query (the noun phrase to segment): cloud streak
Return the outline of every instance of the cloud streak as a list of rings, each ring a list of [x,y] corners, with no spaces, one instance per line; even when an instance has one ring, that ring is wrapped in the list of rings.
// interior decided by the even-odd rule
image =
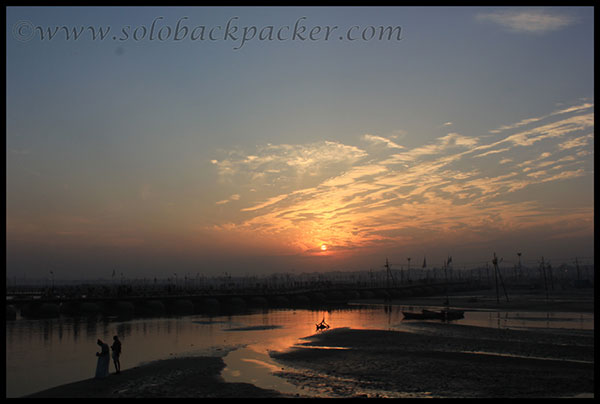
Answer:
[[[379,143],[383,144],[388,147],[394,149],[403,149],[404,147],[384,137],[367,134],[366,133],[363,137],[364,140],[377,144]]]
[[[236,201],[240,199],[240,195],[238,194],[233,194],[227,199],[215,202],[216,205],[221,205],[226,204],[232,201]]]
[[[532,194],[516,197],[509,196],[533,186],[582,177],[591,174],[589,161],[576,156],[587,148],[593,129],[593,114],[588,111],[594,105],[588,104],[526,120],[529,128],[516,133],[507,133],[485,144],[480,138],[451,132],[430,143],[409,149],[375,135],[364,135],[361,139],[367,142],[367,147],[361,148],[336,142],[321,142],[304,145],[269,145],[255,153],[231,152],[228,158],[216,162],[221,177],[231,180],[254,179],[247,184],[240,183],[240,190],[246,185],[256,190],[253,194],[254,201],[240,210],[245,216],[240,220],[216,226],[211,230],[278,240],[297,253],[312,251],[322,242],[335,247],[335,251],[350,251],[384,245],[415,245],[450,237],[462,237],[466,241],[472,238],[491,237],[497,232],[510,232],[557,222],[556,212]],[[590,209],[559,212],[562,221],[574,214],[578,219],[594,211]],[[527,124],[505,125],[501,133],[523,128]],[[312,177],[312,181],[302,181],[307,174]]]

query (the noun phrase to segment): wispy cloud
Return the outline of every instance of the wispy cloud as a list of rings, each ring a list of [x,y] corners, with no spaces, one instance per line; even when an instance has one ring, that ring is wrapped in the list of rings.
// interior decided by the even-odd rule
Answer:
[[[574,23],[575,19],[571,16],[563,13],[541,9],[516,9],[514,10],[502,10],[486,13],[481,13],[476,16],[477,20],[485,22],[491,22],[499,25],[510,32],[541,34],[558,30]]]
[[[566,180],[590,174],[590,165],[576,154],[585,151],[593,129],[593,113],[586,111],[594,106],[574,107],[529,120],[530,127],[517,133],[497,134],[486,144],[481,139],[453,132],[424,145],[411,148],[402,147],[379,136],[365,135],[360,139],[370,144],[364,149],[336,142],[321,142],[304,145],[269,145],[252,153],[231,152],[228,158],[214,162],[219,168],[220,175],[237,183],[242,191],[247,185],[248,204],[240,209],[244,216],[240,220],[217,226],[212,230],[231,232],[276,239],[299,251],[311,251],[322,242],[347,250],[390,243],[416,243],[454,234],[468,237],[485,234],[492,238],[493,231],[508,231],[554,222],[549,208],[535,199],[517,199],[507,196],[534,185]],[[561,221],[572,213],[561,212]],[[312,181],[302,180],[311,172]],[[511,126],[508,132],[525,125]]]
[[[508,148],[496,149],[498,150],[493,150],[476,155],[473,157],[482,157],[487,156],[491,154],[495,154],[500,153],[511,150],[511,149],[507,147]]]
[[[547,118],[559,115],[583,111],[594,107],[594,103],[584,103],[582,104],[554,111],[551,113],[543,116],[531,118],[524,119],[516,123],[502,126],[496,129],[490,130],[490,133],[500,133],[509,130],[514,129],[543,120]]]
[[[568,140],[558,145],[559,149],[564,150],[585,146],[587,146],[589,140],[593,139],[593,134],[589,134],[587,135],[571,139]]]
[[[236,201],[240,199],[240,195],[238,194],[233,194],[227,199],[216,202],[215,204],[220,205],[226,204],[232,201]]]
[[[390,148],[392,148],[403,149],[404,147],[384,137],[367,134],[365,134],[364,136],[363,134],[363,139],[369,142],[383,144]]]
[[[389,163],[399,163],[413,161],[422,157],[430,155],[437,155],[453,149],[469,149],[477,144],[478,139],[476,138],[465,136],[458,133],[449,133],[446,135],[439,138],[434,142],[423,146],[417,147],[402,153],[393,155],[389,159],[384,162]],[[445,158],[453,158],[453,156],[450,152]]]
[[[539,122],[543,120],[549,120],[563,114],[555,113],[549,114],[542,118],[535,118],[535,122],[538,122],[538,126],[533,126],[528,129],[503,137],[491,143],[478,145],[468,153],[480,152],[484,150],[493,150],[500,145],[504,148],[500,151],[506,151],[506,146],[515,146],[526,147],[545,140],[563,137],[572,133],[578,133],[581,131],[588,130],[594,126],[594,117],[593,112],[584,112],[579,109],[571,109],[571,116],[563,116],[559,119],[547,123]],[[503,130],[497,130],[493,133],[501,133],[515,128],[517,126],[511,125],[506,125]],[[572,137],[565,141],[566,144],[564,148],[573,142]],[[489,152],[479,154],[479,158],[490,153]],[[586,110],[590,107],[585,107]],[[533,121],[533,119],[528,120]]]
[[[357,147],[330,141],[323,141],[309,144],[292,145],[288,144],[275,145],[271,144],[257,148],[254,153],[248,154],[242,151],[230,151],[227,157],[220,160],[214,159],[210,162],[217,166],[221,177],[229,179],[238,176],[244,177],[248,180],[269,182],[274,180],[279,182],[291,179],[295,180],[298,176],[307,175],[318,176],[326,169],[335,165],[348,166],[367,155],[366,152]]]

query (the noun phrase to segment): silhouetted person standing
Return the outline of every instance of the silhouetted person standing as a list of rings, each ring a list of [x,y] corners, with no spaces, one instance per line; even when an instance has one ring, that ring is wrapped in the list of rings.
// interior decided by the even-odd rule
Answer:
[[[95,377],[96,379],[107,377],[109,373],[109,365],[110,361],[109,346],[98,338],[97,343],[101,348],[101,352],[96,352],[96,356],[98,357],[96,372]]]
[[[114,341],[111,347],[112,351],[112,355],[116,372],[114,373],[119,374],[120,372],[120,361],[121,347],[121,343],[116,334],[113,338]]]

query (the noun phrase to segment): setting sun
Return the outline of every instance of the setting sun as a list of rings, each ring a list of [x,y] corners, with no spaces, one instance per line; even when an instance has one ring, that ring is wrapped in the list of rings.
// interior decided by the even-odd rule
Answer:
[[[321,244],[321,249],[322,251],[326,251],[327,249],[327,245],[323,244],[322,246]]]

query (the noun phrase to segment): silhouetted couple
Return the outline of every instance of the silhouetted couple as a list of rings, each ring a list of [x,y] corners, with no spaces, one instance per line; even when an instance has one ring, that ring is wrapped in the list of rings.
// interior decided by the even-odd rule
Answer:
[[[109,375],[109,370],[110,358],[108,345],[98,338],[97,343],[101,348],[101,352],[96,352],[96,355],[98,358],[96,371],[95,378],[103,378]],[[121,343],[116,335],[113,338],[114,341],[111,347],[113,351],[112,355],[116,371],[116,375],[120,373],[120,365]]]

